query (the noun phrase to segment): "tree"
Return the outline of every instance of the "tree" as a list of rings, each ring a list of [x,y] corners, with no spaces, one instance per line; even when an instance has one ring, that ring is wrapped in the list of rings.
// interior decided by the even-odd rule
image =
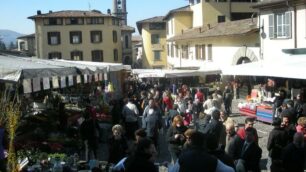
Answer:
[[[12,50],[16,48],[16,45],[12,42],[10,42],[9,49],[10,50]]]
[[[5,43],[0,40],[0,50],[6,50],[7,49]]]

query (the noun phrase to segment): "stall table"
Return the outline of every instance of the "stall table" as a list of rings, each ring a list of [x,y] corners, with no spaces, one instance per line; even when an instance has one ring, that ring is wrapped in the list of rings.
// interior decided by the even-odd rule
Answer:
[[[273,114],[272,107],[268,106],[264,106],[260,105],[262,106],[257,106],[257,110],[256,114],[257,120],[264,122],[271,123],[272,123],[273,119]]]
[[[240,110],[239,111],[240,115],[242,115],[256,118],[256,107],[253,109],[246,107],[242,107],[238,109]]]

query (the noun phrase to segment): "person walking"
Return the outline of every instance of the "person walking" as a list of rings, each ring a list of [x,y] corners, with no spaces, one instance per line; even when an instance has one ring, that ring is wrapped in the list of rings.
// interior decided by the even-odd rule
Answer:
[[[161,110],[157,107],[156,106],[155,102],[152,98],[151,100],[150,98],[148,106],[145,109],[142,118],[142,128],[145,129],[146,132],[148,137],[153,140],[154,143],[157,148],[158,138],[158,131],[162,126],[162,117]]]
[[[138,121],[139,111],[135,104],[133,103],[131,99],[126,98],[125,101],[126,103],[124,107],[123,106],[122,114],[126,131],[126,135],[128,139],[134,140],[134,133],[138,128]]]

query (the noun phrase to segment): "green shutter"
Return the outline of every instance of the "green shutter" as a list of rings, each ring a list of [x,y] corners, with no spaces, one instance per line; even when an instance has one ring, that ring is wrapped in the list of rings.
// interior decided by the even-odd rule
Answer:
[[[269,26],[269,38],[274,38],[275,37],[274,24],[274,14],[270,14],[272,15],[269,15],[269,22],[268,20]]]
[[[286,12],[285,15],[285,22],[284,20],[285,24],[285,35],[288,39],[289,38],[291,37],[291,33],[292,27],[291,21],[292,17],[291,19],[292,15],[291,17],[291,12]]]

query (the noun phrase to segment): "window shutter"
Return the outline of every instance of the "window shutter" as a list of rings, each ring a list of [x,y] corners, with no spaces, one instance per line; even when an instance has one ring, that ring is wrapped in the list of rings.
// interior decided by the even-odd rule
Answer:
[[[269,15],[269,38],[274,38],[275,37],[274,34],[274,14],[270,14],[272,15]]]
[[[287,38],[290,38],[291,36],[291,31],[292,29],[291,18],[292,20],[291,16],[291,12],[286,12],[285,15],[285,34]]]
[[[58,44],[61,44],[61,41],[60,32],[57,33],[58,40]]]
[[[48,43],[50,46],[51,42],[51,34],[52,33],[48,32]]]

